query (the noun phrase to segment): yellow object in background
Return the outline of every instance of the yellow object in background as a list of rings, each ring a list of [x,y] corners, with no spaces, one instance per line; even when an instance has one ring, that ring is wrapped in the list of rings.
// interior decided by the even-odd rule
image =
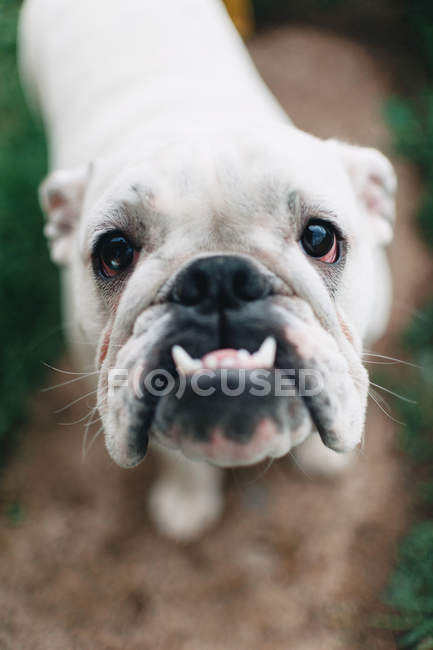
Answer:
[[[254,20],[253,9],[251,0],[224,0],[224,3],[231,18],[237,29],[243,38],[245,39],[252,35],[254,31]]]

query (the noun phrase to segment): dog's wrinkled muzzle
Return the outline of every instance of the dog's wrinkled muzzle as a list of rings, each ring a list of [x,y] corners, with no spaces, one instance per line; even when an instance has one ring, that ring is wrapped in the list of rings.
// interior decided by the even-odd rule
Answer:
[[[128,389],[115,408],[119,422],[128,422],[126,438],[122,444],[121,463],[131,467],[143,458],[150,438],[168,447],[182,450],[186,456],[224,466],[249,464],[284,455],[314,431],[319,433],[325,445],[337,451],[349,451],[360,441],[363,420],[359,417],[359,395],[351,376],[348,365],[332,336],[321,327],[310,310],[303,310],[293,297],[283,298],[275,293],[265,274],[246,258],[228,255],[217,255],[196,259],[177,273],[167,298],[168,320],[155,346],[145,348],[141,360],[131,358],[136,368],[143,368],[138,383]]]

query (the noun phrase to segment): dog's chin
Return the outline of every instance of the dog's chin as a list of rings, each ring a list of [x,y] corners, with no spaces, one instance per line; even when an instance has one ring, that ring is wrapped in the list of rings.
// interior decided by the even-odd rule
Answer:
[[[181,450],[186,457],[195,460],[202,460],[224,467],[256,464],[267,458],[276,458],[286,455],[293,446],[302,442],[312,429],[311,419],[301,398],[295,394],[293,386],[282,386],[275,369],[267,370],[218,369],[212,372],[195,373],[183,378],[176,390],[161,398],[157,406],[151,431],[151,437],[163,446]],[[288,390],[294,394],[288,396]]]
[[[228,439],[222,431],[216,430],[209,442],[198,442],[186,437],[180,436],[175,444],[172,439],[158,433],[154,436],[155,441],[163,447],[180,451],[184,456],[190,460],[198,462],[206,462],[215,466],[227,468],[254,465],[266,460],[279,458],[286,455],[291,450],[290,435],[275,430],[270,422],[264,421],[255,434],[255,439],[247,444],[240,444]]]

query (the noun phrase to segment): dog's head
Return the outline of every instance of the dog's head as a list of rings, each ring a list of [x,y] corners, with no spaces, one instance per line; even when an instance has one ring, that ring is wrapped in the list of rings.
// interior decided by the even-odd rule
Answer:
[[[368,379],[362,363],[362,344],[375,320],[377,278],[375,261],[392,236],[395,177],[390,163],[380,152],[332,141],[321,141],[290,127],[279,127],[265,133],[228,133],[146,143],[146,153],[136,161],[129,154],[71,171],[54,171],[41,186],[41,200],[48,218],[46,229],[54,261],[69,267],[74,313],[87,340],[96,345],[99,374],[98,401],[110,455],[122,466],[134,466],[144,457],[149,438],[181,450],[189,457],[200,458],[222,465],[240,465],[283,455],[316,430],[326,445],[337,451],[351,450],[360,442],[363,431]]]

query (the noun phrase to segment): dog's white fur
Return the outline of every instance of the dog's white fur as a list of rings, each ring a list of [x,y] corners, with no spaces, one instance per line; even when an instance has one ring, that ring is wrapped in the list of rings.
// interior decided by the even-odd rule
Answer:
[[[78,362],[88,370],[108,330],[112,332],[108,357],[101,367],[100,404],[110,453],[123,466],[133,464],[120,432],[126,427],[124,401],[106,405],[106,379],[109,365],[129,363],[144,345],[152,346],[166,316],[148,310],[156,293],[185,263],[200,254],[235,251],[253,257],[284,282],[286,295],[302,297],[303,324],[312,325],[313,338],[322,336],[334,364],[334,374],[348,375],[341,388],[350,405],[341,422],[341,437],[335,449],[353,450],[362,435],[368,379],[360,361],[363,343],[375,339],[383,332],[389,313],[391,290],[384,248],[392,238],[394,181],[392,166],[380,152],[332,141],[323,142],[296,129],[258,76],[222,4],[216,0],[74,0],[27,0],[22,11],[20,30],[20,58],[22,74],[30,99],[43,116],[48,136],[51,173],[41,186],[41,201],[47,217],[46,231],[53,260],[63,266],[65,318],[71,325],[71,344]],[[102,306],[89,266],[90,243],[101,222],[117,203],[132,206],[134,215],[157,196],[155,212],[164,224],[165,236],[161,239],[161,222],[152,225],[158,252],[171,262],[162,269],[148,257],[133,274],[114,314]],[[177,451],[164,451],[164,470],[150,498],[151,513],[162,531],[179,539],[193,538],[216,520],[222,507],[220,470],[203,463],[190,462]],[[331,299],[325,289],[323,279],[297,247],[297,243],[289,241],[287,253],[282,247],[280,230],[284,215],[268,216],[267,209],[294,188],[313,205],[337,215],[350,239],[350,251],[336,295]],[[306,468],[328,473],[340,470],[348,458],[327,448],[314,433],[298,450],[298,458]],[[118,355],[117,348],[130,328],[134,334]],[[211,228],[216,212],[223,216],[217,232]],[[140,207],[137,202],[137,184],[141,195]]]

